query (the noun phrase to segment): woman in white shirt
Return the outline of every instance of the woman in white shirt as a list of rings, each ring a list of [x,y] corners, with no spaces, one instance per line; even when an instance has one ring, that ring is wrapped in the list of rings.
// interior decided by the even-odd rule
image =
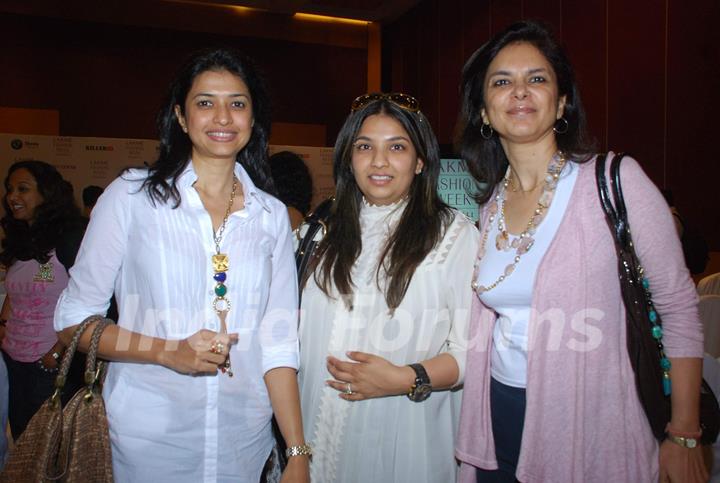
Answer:
[[[68,342],[76,325],[91,314],[105,313],[114,291],[120,312],[117,326],[109,326],[102,335],[99,352],[101,357],[112,360],[104,388],[113,454],[115,481],[191,482],[210,481],[257,482],[273,445],[270,422],[273,410],[290,449],[300,455],[291,457],[283,481],[308,481],[308,447],[304,444],[296,378],[298,361],[296,323],[297,288],[287,211],[273,195],[266,154],[270,122],[267,94],[251,62],[231,50],[202,51],[191,58],[172,83],[159,122],[161,141],[159,159],[147,169],[128,170],[109,186],[96,205],[68,285],[56,308],[55,327]],[[86,349],[92,329],[88,330],[80,345]]]
[[[434,135],[415,98],[402,94],[369,94],[357,98],[336,142],[334,160],[336,199],[327,223],[327,232],[309,266],[303,290],[300,333],[301,365],[299,376],[306,437],[314,449],[311,471],[312,482],[446,482],[455,480],[456,466],[453,449],[464,363],[471,294],[469,287],[478,234],[471,221],[442,202],[436,192],[440,166],[438,145]]]

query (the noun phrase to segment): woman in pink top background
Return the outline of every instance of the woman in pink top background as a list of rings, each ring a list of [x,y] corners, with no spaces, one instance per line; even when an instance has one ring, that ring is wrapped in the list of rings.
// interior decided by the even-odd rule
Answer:
[[[706,481],[700,448],[674,437],[698,438],[700,434],[698,411],[703,343],[695,293],[667,205],[657,189],[632,158],[622,163],[621,176],[635,248],[650,284],[654,303],[663,320],[665,352],[672,364],[672,418],[667,428],[668,438],[657,444],[638,398],[626,344],[626,325],[614,243],[598,197],[595,179],[595,160],[585,134],[585,117],[570,62],[545,27],[533,22],[518,22],[496,36],[474,53],[463,69],[459,149],[475,179],[491,187],[477,199],[483,204],[481,242],[473,285],[476,294],[456,456],[461,462],[461,482],[597,482]]]
[[[54,332],[53,323],[54,310],[59,296],[68,283],[67,269],[72,265],[83,234],[84,226],[73,198],[72,187],[52,165],[39,161],[21,161],[11,165],[5,182],[6,194],[3,200],[6,215],[0,220],[5,235],[0,261],[7,269],[5,284],[7,294],[2,311],[4,330],[2,350],[8,371],[9,387],[9,420],[13,438],[17,439],[39,407],[52,393],[59,362],[65,347]],[[64,393],[66,399],[80,386],[81,364],[75,363]]]

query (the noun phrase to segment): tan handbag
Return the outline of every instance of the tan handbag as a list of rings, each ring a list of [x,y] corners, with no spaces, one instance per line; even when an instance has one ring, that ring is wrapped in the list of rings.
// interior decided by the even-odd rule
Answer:
[[[44,483],[48,482],[87,483],[108,483],[113,481],[110,440],[104,401],[101,395],[101,386],[105,363],[99,362],[96,366],[96,356],[100,337],[104,329],[112,321],[97,315],[86,318],[76,330],[70,345],[65,352],[55,384],[56,389],[53,395],[44,403],[33,417],[12,450],[4,470],[0,477],[0,483]],[[86,386],[78,391],[63,409],[60,398],[70,366],[81,335],[92,322],[98,322],[93,332],[86,362],[85,380]]]

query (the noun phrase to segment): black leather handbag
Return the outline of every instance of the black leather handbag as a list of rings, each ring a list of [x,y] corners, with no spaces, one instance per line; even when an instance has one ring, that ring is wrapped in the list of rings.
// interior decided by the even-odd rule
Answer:
[[[612,161],[610,169],[611,201],[605,170],[607,155],[598,155],[596,162],[596,178],[600,200],[614,239],[618,256],[619,276],[623,301],[626,308],[627,348],[634,374],[638,395],[654,435],[660,442],[666,438],[666,427],[671,417],[671,399],[669,395],[669,380],[665,377],[662,363],[666,361],[660,337],[653,336],[662,333],[662,322],[659,314],[655,312],[649,290],[644,280],[642,267],[634,249],[620,179],[620,164],[625,154],[617,154]],[[700,442],[704,445],[714,444],[720,430],[720,408],[717,400],[707,382],[703,380],[701,390],[700,424],[702,431]]]

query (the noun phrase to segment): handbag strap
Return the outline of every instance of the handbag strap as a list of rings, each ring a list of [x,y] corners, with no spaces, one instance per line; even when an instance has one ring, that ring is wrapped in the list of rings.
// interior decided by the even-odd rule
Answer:
[[[92,323],[102,320],[104,319],[101,315],[91,315],[84,320],[75,330],[72,340],[66,349],[62,359],[59,372],[55,380],[55,391],[52,396],[52,401],[56,404],[60,402],[60,398],[66,382],[72,360],[76,351],[81,337],[86,330]]]
[[[612,181],[612,196],[613,200],[611,200],[605,170],[607,154],[598,155],[596,162],[596,178],[601,204],[606,215],[612,230],[613,236],[620,249],[627,250],[631,245],[626,206],[624,200],[620,178],[620,164],[625,155],[624,153],[620,153],[612,158],[610,173],[610,177]]]
[[[334,201],[334,197],[329,197],[320,204],[316,208],[312,213],[308,215],[296,231],[299,242],[295,255],[298,278],[300,282],[304,281],[307,269],[312,258],[315,246],[324,236],[327,230],[326,221],[332,211]],[[322,236],[316,240],[316,236],[322,230]]]
[[[89,391],[90,391],[101,378],[101,374],[104,374],[103,370],[108,365],[102,361],[97,362],[96,364],[100,338],[106,327],[112,323],[111,319],[102,318],[95,327],[93,331],[86,359],[86,366],[84,378],[85,383]]]

